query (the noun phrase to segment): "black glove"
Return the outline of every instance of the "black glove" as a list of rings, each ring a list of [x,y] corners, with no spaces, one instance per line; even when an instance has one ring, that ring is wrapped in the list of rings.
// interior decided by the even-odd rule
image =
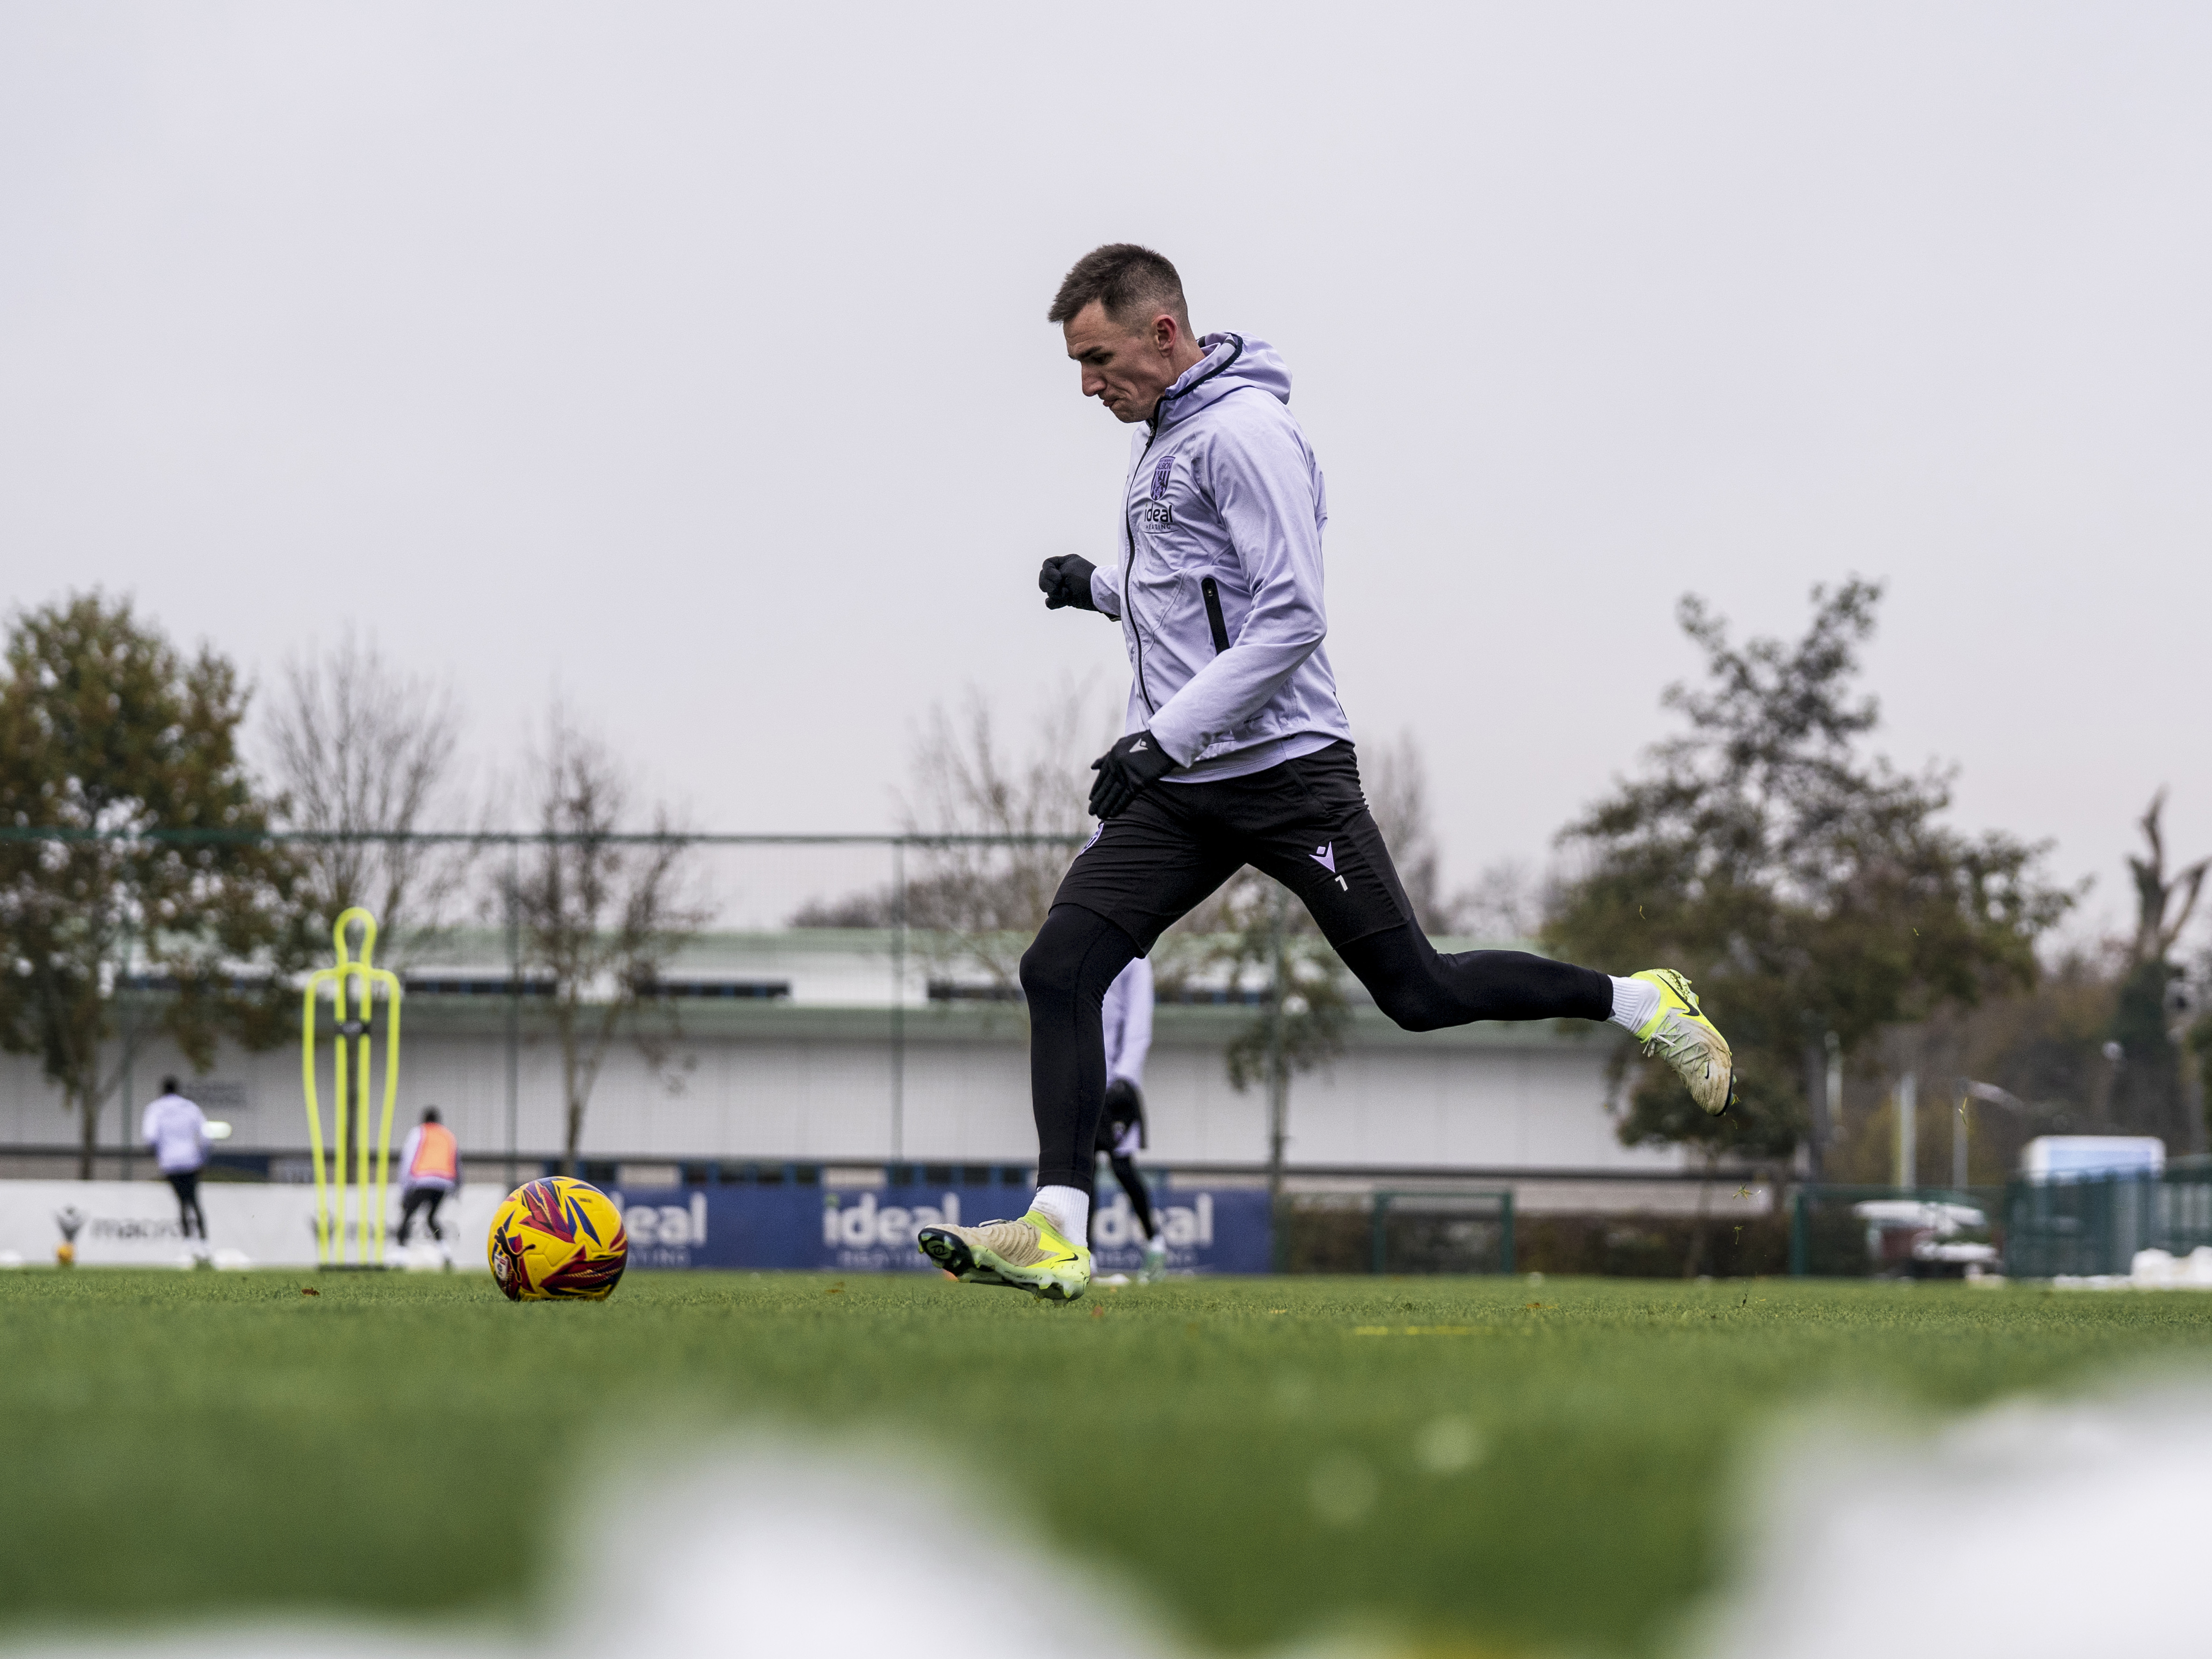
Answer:
[[[1091,562],[1075,555],[1043,560],[1038,580],[1041,590],[1046,594],[1048,610],[1072,606],[1089,611],[1097,611],[1091,592],[1091,578],[1095,568]]]
[[[1116,1079],[1109,1081],[1104,1093],[1097,1140],[1097,1150],[1114,1156],[1122,1133],[1131,1125],[1143,1123],[1142,1096],[1135,1085],[1126,1079]]]
[[[1127,1079],[1115,1078],[1109,1082],[1103,1095],[1102,1121],[1119,1127],[1141,1121],[1143,1114],[1142,1094],[1137,1085]]]
[[[1111,819],[1125,810],[1139,792],[1152,784],[1177,765],[1147,730],[1122,738],[1092,765],[1098,775],[1090,792],[1089,811],[1101,820]]]

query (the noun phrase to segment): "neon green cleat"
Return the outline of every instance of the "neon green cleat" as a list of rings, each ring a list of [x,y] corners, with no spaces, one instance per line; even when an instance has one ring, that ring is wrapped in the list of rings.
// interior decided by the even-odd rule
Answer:
[[[1686,977],[1672,969],[1652,969],[1638,972],[1631,977],[1656,986],[1662,994],[1659,1012],[1635,1033],[1646,1057],[1662,1057],[1680,1076],[1701,1109],[1710,1115],[1720,1115],[1735,1101],[1733,1054],[1726,1041],[1704,1013]]]
[[[964,1282],[1024,1289],[1042,1300],[1068,1302],[1083,1295],[1091,1279],[1091,1253],[1068,1242],[1040,1212],[1032,1209],[1018,1220],[987,1222],[978,1226],[933,1225],[922,1228],[916,1237],[919,1249],[940,1267]]]

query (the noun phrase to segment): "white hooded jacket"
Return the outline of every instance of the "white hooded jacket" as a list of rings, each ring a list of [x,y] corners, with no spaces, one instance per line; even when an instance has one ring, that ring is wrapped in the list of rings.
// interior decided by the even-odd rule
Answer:
[[[207,1122],[198,1105],[178,1094],[166,1093],[149,1102],[142,1116],[142,1139],[154,1148],[158,1168],[163,1175],[179,1175],[199,1170],[205,1164],[208,1140]]]
[[[1125,496],[1120,565],[1094,571],[1091,599],[1101,612],[1120,620],[1133,674],[1125,730],[1150,729],[1166,753],[1187,769],[1168,775],[1167,782],[1206,781],[1253,773],[1351,736],[1322,643],[1326,633],[1322,543],[1327,513],[1322,473],[1288,404],[1291,376],[1267,344],[1226,333],[1206,336],[1206,356],[1171,386],[1136,440]]]

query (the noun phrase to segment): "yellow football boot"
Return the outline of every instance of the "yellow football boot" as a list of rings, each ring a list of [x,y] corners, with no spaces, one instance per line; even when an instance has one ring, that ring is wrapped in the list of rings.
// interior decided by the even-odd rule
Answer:
[[[1703,1013],[1687,978],[1672,969],[1652,969],[1638,972],[1631,977],[1653,985],[1660,991],[1660,1011],[1634,1033],[1646,1057],[1660,1057],[1674,1068],[1704,1112],[1715,1116],[1725,1112],[1735,1101],[1735,1076],[1731,1050],[1726,1040]]]
[[[924,1227],[917,1235],[917,1247],[934,1262],[964,1282],[1020,1288],[1043,1300],[1069,1302],[1083,1295],[1091,1278],[1091,1253],[1062,1237],[1043,1214],[1033,1209],[1017,1220],[988,1222],[972,1227],[943,1224]]]

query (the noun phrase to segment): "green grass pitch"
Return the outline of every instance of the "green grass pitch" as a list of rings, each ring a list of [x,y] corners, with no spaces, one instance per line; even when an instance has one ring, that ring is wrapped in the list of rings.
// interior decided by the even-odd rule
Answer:
[[[507,1304],[482,1277],[81,1272],[0,1275],[1,1610],[21,1623],[303,1607],[509,1609],[590,1455],[612,1432],[659,1421],[916,1431],[1016,1498],[1048,1480],[1083,1500],[1048,1523],[1068,1547],[1144,1583],[1192,1638],[1236,1650],[1361,1622],[1492,1649],[1650,1652],[1678,1613],[1719,1574],[1732,1454],[1774,1408],[1837,1398],[1942,1412],[2025,1389],[2070,1387],[2132,1362],[2212,1363],[2212,1297],[1852,1285],[1492,1279],[1194,1280],[1094,1296],[1066,1308],[924,1277],[635,1273],[604,1304]],[[1454,1434],[1438,1421],[1468,1425],[1482,1455],[1454,1469]]]

